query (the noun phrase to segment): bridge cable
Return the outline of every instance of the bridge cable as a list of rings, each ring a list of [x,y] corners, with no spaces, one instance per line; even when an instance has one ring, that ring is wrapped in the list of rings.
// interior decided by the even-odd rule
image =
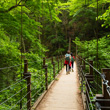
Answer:
[[[31,76],[28,76],[24,78],[23,79],[18,81],[11,85],[1,90],[0,93],[3,92],[3,91],[8,89],[13,86],[18,84],[23,81],[23,80],[28,78],[29,77]]]
[[[9,69],[20,66],[25,64],[34,63],[38,61],[32,61],[34,62],[22,63],[21,65],[21,63],[17,65],[6,67],[0,68],[0,70]]]
[[[103,85],[106,85],[106,89],[108,93],[109,97],[110,95],[110,86],[108,85],[109,81],[105,79],[105,74],[100,72],[94,67],[89,63],[87,61],[80,57],[83,61],[84,61],[90,66],[100,75],[103,80]]]
[[[27,86],[26,84],[26,86],[22,88],[22,89],[18,91],[10,97],[8,98],[6,98],[8,99],[3,102],[1,103],[0,104],[1,105],[5,103],[9,100],[15,96],[20,92],[26,88]],[[27,84],[30,85],[30,84],[31,83]]]

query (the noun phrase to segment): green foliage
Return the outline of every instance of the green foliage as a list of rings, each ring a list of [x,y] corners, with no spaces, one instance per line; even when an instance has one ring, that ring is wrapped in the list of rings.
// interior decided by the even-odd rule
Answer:
[[[97,26],[93,24],[95,23],[96,25],[96,12],[94,12],[94,8],[87,8],[85,7],[80,9],[73,15],[72,19],[69,24],[70,24],[70,26],[74,27],[74,32],[75,36],[76,36],[80,37],[78,38],[87,39],[85,40],[90,39],[94,36],[94,30],[96,27]]]
[[[110,6],[108,10],[107,9],[105,13],[100,16],[99,15],[99,19],[104,21],[104,23],[102,25],[103,28],[105,26],[107,29],[110,25]]]
[[[70,8],[69,6],[70,14],[71,15],[77,14],[75,13],[80,9],[81,9],[85,2],[83,1],[85,0],[81,1],[83,0],[69,0]],[[72,4],[72,5],[71,6],[71,4]]]
[[[21,64],[25,58],[29,61],[29,71],[33,73],[32,76],[32,81],[35,83],[32,83],[32,90],[35,86],[35,89],[32,94],[35,94],[36,90],[39,91],[39,95],[32,99],[33,103],[37,97],[45,90],[44,83],[45,78],[44,69],[42,69],[42,62],[43,64],[42,58],[46,56],[51,56],[56,55],[63,54],[67,51],[69,38],[70,35],[72,39],[76,39],[73,41],[78,47],[78,54],[89,59],[96,60],[97,52],[97,40],[93,38],[95,38],[97,34],[97,28],[100,36],[98,43],[99,52],[98,50],[99,56],[99,63],[108,66],[110,65],[106,62],[101,59],[109,59],[109,55],[106,54],[106,50],[109,54],[110,45],[109,47],[110,34],[109,29],[110,23],[110,19],[109,15],[110,11],[110,7],[108,5],[110,1],[108,0],[98,0],[99,4],[99,18],[98,25],[96,25],[96,14],[97,4],[96,0],[87,1],[79,0],[21,0],[1,0],[0,3],[0,68],[8,67]],[[23,65],[21,65],[14,68],[10,68],[0,71],[0,88],[2,89],[12,84],[16,81],[20,80],[22,76],[23,70],[22,71]],[[2,94],[0,94],[1,101],[7,99],[7,98],[21,89],[21,87],[26,87],[25,82],[23,82],[23,86],[19,85],[17,87],[12,87],[7,90]],[[18,94],[10,101],[6,103],[8,104],[3,104],[0,109],[4,110],[14,105],[18,99],[22,96]],[[53,66],[49,60],[48,63],[48,69],[49,79],[48,83],[50,83],[53,78],[52,74]],[[43,77],[36,81],[36,80],[40,75]],[[13,109],[19,109],[18,105]],[[26,98],[22,101],[26,103]],[[40,86],[43,89],[39,90]],[[27,91],[25,90],[22,92],[24,93]],[[57,60],[55,63],[58,64]],[[22,51],[22,56],[20,55]],[[58,73],[58,69],[56,73]],[[96,61],[95,64],[96,67]]]
[[[78,48],[78,54],[81,55],[81,56],[87,58],[85,59],[90,59],[94,61],[96,60],[97,54],[99,55],[98,56],[99,64],[103,64],[103,67],[105,67],[109,66],[109,60],[104,60],[106,59],[110,59],[109,55],[109,51],[108,51],[110,48],[109,44],[110,44],[109,40],[110,38],[110,37],[107,37],[105,36],[101,38],[98,40],[98,53],[97,52],[97,40],[96,39],[88,41],[82,42],[84,41],[82,41],[78,38],[74,39],[76,40],[72,42],[75,42],[77,44]]]

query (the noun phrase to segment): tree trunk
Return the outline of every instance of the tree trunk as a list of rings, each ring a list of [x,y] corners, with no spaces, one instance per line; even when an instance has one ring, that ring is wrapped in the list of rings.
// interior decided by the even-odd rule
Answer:
[[[38,36],[40,41],[41,41],[41,37],[39,32]],[[38,30],[40,33],[40,27],[39,25]],[[38,21],[40,22],[40,17],[38,17]]]
[[[68,49],[71,53],[71,37],[69,35],[69,49]]]
[[[57,39],[58,34],[57,33],[57,25],[55,20],[55,35]]]
[[[65,35],[67,41],[67,26],[65,24]]]

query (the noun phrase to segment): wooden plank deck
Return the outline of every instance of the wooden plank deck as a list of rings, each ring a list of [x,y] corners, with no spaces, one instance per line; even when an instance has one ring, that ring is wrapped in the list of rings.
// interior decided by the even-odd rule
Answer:
[[[84,110],[83,107],[83,105],[80,91],[79,87],[78,76],[76,65],[76,63],[74,63],[74,72],[69,73],[71,74],[66,75],[66,72],[65,67],[63,70],[60,76],[59,75],[59,80],[55,82],[49,90],[48,92],[43,99],[36,109],[37,110]]]

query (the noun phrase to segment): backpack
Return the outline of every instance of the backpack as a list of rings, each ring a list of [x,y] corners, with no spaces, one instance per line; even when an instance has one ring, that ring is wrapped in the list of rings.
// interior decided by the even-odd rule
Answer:
[[[66,57],[65,59],[66,61],[70,61],[70,57]]]
[[[72,57],[71,58],[71,62],[74,62],[75,58],[74,56]]]
[[[71,58],[71,62],[74,62],[74,58],[72,56]]]
[[[68,61],[70,61],[70,54],[66,54],[65,56],[65,60]]]

